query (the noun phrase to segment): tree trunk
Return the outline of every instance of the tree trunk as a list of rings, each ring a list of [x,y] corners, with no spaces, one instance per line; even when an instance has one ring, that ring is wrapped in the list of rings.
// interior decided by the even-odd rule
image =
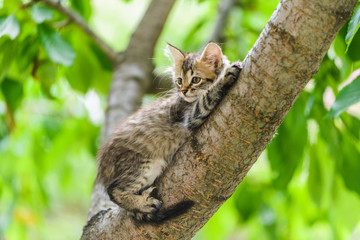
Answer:
[[[123,211],[116,207],[102,212],[91,219],[84,229],[82,239],[190,239],[209,219],[216,211],[232,194],[271,139],[308,81],[318,71],[319,65],[336,35],[350,15],[358,0],[323,0],[319,1],[303,0],[282,0],[279,4],[265,28],[245,59],[243,63],[244,68],[236,84],[203,126],[195,134],[190,141],[181,148],[175,156],[173,163],[164,174],[156,183],[160,196],[164,203],[164,207],[175,204],[183,199],[191,199],[196,203],[187,213],[158,225],[148,224],[140,224],[125,216]]]

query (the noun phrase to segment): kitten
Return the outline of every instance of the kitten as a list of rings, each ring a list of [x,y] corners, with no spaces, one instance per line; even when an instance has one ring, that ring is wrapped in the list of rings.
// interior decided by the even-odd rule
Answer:
[[[195,129],[201,126],[238,77],[241,69],[239,62],[231,66],[218,45],[214,43],[209,43],[201,54],[197,53],[186,53],[171,45],[167,45],[169,52],[173,59],[174,63],[172,70],[175,83],[178,91],[168,97],[159,99],[141,108],[119,125],[107,142],[100,149],[98,155],[98,165],[97,182],[103,184],[107,189],[110,199],[120,207],[124,209],[137,220],[148,221],[158,221],[168,218],[171,214],[176,215],[183,207],[187,208],[192,204],[187,200],[172,209],[159,211],[162,204],[160,200],[151,196],[155,179],[159,177],[170,162],[173,155],[178,149],[185,142]]]

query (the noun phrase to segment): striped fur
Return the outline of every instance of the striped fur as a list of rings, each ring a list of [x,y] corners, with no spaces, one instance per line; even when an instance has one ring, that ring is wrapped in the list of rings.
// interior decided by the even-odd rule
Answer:
[[[210,42],[202,53],[185,53],[169,44],[169,51],[174,61],[173,75],[178,91],[168,97],[159,99],[143,107],[120,124],[109,139],[100,149],[98,153],[98,163],[97,182],[105,187],[111,200],[126,211],[137,220],[148,221],[161,221],[180,214],[192,205],[186,200],[167,209],[161,209],[162,202],[153,195],[153,183],[164,171],[176,151],[191,135],[193,130],[201,126],[236,80],[241,69],[240,64],[233,64],[230,68],[226,57],[222,55],[221,50],[216,44]]]

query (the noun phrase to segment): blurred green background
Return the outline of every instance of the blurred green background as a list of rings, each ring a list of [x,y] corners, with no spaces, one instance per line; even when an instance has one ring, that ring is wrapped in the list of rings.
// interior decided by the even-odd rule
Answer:
[[[99,137],[106,107],[106,98],[111,78],[111,66],[99,49],[78,27],[72,24],[67,25],[65,16],[40,4],[24,9],[18,9],[26,1],[14,0],[0,0],[0,240],[35,239],[46,240],[79,239],[86,220],[92,186],[96,169],[95,156],[99,143]],[[341,30],[324,59],[317,74],[312,79],[291,110],[275,137],[234,194],[194,238],[198,240],[249,239],[360,239],[360,105],[355,103],[360,101],[360,36],[357,32],[360,14]],[[171,62],[162,54],[167,42],[187,51],[197,51],[208,39],[216,21],[219,1],[178,0],[173,8],[157,45],[154,61],[157,73],[162,73]],[[117,50],[124,50],[132,33],[150,2],[142,0],[65,0],[63,4],[76,10],[88,21],[89,25]],[[243,59],[258,37],[279,1],[273,0],[239,0],[229,13],[222,44],[225,53],[231,61]],[[44,39],[52,39],[50,46]]]

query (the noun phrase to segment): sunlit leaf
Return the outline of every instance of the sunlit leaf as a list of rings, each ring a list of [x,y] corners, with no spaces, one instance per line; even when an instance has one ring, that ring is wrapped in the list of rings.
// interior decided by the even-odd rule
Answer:
[[[330,111],[327,115],[327,117],[333,118],[338,116],[349,107],[354,104],[360,101],[360,76],[359,76],[348,85],[341,90],[336,98],[336,99],[330,110]]]
[[[18,35],[20,32],[20,26],[18,20],[13,16],[15,15],[8,15],[10,16],[1,17],[0,20],[0,37],[5,36],[3,35],[8,35],[11,39],[15,39]]]
[[[44,6],[38,5],[34,5],[32,8],[32,14],[33,18],[36,23],[41,23],[45,21],[46,20],[51,20],[53,17],[53,13],[52,9],[50,9]]]
[[[40,40],[50,58],[53,62],[62,64],[66,66],[71,66],[73,63],[75,57],[75,53],[73,49],[57,32],[50,28],[44,25],[40,25],[39,27],[40,35]]]
[[[357,8],[353,14],[349,23],[348,32],[345,38],[348,48],[349,46],[360,26],[360,7],[357,7]]]

